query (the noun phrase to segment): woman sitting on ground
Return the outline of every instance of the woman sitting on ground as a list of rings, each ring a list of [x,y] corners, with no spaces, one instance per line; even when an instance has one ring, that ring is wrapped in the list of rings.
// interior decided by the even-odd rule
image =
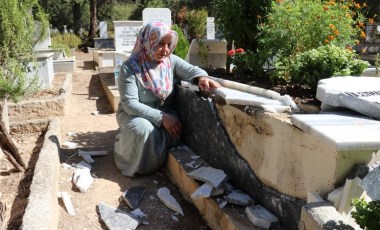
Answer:
[[[177,45],[178,38],[177,33],[161,22],[148,23],[142,28],[138,36],[132,53],[128,60],[123,63],[118,83],[120,95],[120,101],[117,113],[117,120],[120,130],[116,138],[114,149],[114,154],[116,165],[121,171],[123,175],[132,177],[136,174],[146,174],[154,172],[162,166],[166,158],[169,147],[178,145],[181,135],[181,124],[173,109],[174,95],[173,88],[174,80],[186,80],[194,83],[198,82],[201,91],[211,91],[221,85],[207,77],[207,72],[190,64],[172,53]]]

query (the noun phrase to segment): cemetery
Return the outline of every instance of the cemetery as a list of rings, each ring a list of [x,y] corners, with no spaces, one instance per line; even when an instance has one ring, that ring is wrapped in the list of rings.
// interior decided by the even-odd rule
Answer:
[[[257,229],[364,229],[355,216],[357,200],[379,202],[380,143],[379,68],[376,56],[380,42],[380,26],[367,28],[368,37],[354,47],[361,58],[348,64],[352,68],[324,78],[319,65],[314,72],[307,61],[309,49],[302,53],[295,53],[288,70],[284,66],[286,55],[272,57],[274,51],[266,45],[273,44],[274,50],[278,44],[268,37],[261,41],[271,58],[259,60],[259,55],[247,56],[251,53],[220,37],[215,17],[204,18],[205,33],[203,37],[191,40],[184,60],[206,70],[212,79],[222,86],[211,93],[201,91],[197,85],[182,81],[175,86],[175,108],[182,125],[181,144],[170,149],[163,169],[153,174],[134,178],[122,176],[113,159],[115,138],[119,128],[115,116],[120,99],[117,81],[122,63],[131,55],[139,30],[148,23],[157,21],[173,25],[173,12],[167,7],[144,7],[139,20],[112,20],[112,36],[109,23],[102,21],[97,24],[98,34],[91,45],[67,55],[62,49],[52,48],[51,27],[47,27],[47,36],[34,46],[35,61],[27,63],[25,77],[30,83],[36,75],[41,93],[1,104],[2,129],[13,139],[14,145],[27,155],[10,160],[9,150],[0,145],[0,229]],[[248,57],[249,62],[259,63],[265,74],[273,74],[271,80],[281,82],[278,74],[280,70],[294,74],[294,81],[308,86],[308,93],[313,92],[312,109],[306,109],[310,98],[292,95],[292,90],[278,92],[273,88],[262,88],[258,78],[249,79],[251,73],[264,73],[248,65],[242,67]],[[277,28],[266,28],[264,22],[261,26],[262,33],[268,35]],[[303,71],[312,80],[296,75]],[[276,18],[279,9],[272,12],[272,18]],[[285,87],[297,90],[298,84]],[[316,54],[320,47],[310,47]],[[344,56],[348,48],[338,51]],[[279,8],[283,1],[275,1]],[[303,56],[304,64],[297,63]],[[328,1],[325,6],[334,7]],[[331,24],[326,28],[335,30]],[[342,28],[340,35],[345,36]]]

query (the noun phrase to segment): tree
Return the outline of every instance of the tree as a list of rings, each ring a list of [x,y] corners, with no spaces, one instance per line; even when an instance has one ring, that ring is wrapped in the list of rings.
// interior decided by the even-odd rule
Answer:
[[[96,35],[96,31],[97,25],[96,26],[97,20],[97,1],[95,0],[90,0],[90,24],[89,37],[91,44]]]
[[[3,106],[7,100],[17,101],[22,96],[26,94],[32,87],[34,83],[26,81],[26,64],[34,60],[33,48],[37,42],[45,36],[48,24],[45,15],[39,5],[37,0],[8,0],[2,2],[0,9],[0,99],[0,146],[5,155],[12,164],[19,170],[25,169],[26,167],[15,144],[6,128],[4,120],[2,116]],[[35,19],[41,23],[37,30]]]

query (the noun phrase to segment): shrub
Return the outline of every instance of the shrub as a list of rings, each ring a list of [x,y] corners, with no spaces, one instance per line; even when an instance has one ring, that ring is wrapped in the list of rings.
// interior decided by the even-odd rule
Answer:
[[[174,25],[173,24],[172,29],[177,32],[178,36],[178,43],[176,48],[173,53],[180,57],[184,59],[185,59],[186,56],[188,52],[189,47],[189,43],[185,36],[184,35],[181,28],[180,29],[178,25]]]
[[[232,72],[238,76],[249,76],[254,78],[259,76],[262,74],[260,70],[261,70],[261,66],[256,62],[258,61],[257,54],[250,50],[246,50],[246,51],[242,48],[239,48],[235,49],[229,50],[227,54],[231,60],[231,62],[234,66]]]
[[[380,201],[373,201],[367,202],[363,199],[361,199],[355,198],[351,203],[355,206],[356,210],[351,213],[352,217],[356,220],[356,222],[361,228],[369,230],[376,230],[380,229]]]
[[[347,75],[358,76],[370,65],[367,61],[357,59],[355,53],[348,49],[339,47],[335,45],[331,44],[330,45],[322,46],[296,55],[295,59],[289,64],[290,74],[294,82],[302,84],[306,84],[313,88],[316,88],[319,80],[335,76],[349,76]]]
[[[54,45],[61,44],[65,44],[70,48],[78,48],[78,47],[82,42],[80,38],[76,35],[72,33],[67,33],[63,34],[56,34],[53,36],[52,37],[52,44],[56,44]]]
[[[287,0],[277,0],[272,2],[272,11],[259,26],[260,31],[259,38],[259,49],[263,54],[261,55],[265,61],[275,56],[275,71],[273,77],[278,77],[286,80],[290,80],[289,69],[291,63],[297,54],[329,44],[344,48],[347,46],[353,46],[361,36],[363,38],[367,35],[363,32],[364,24],[364,18],[360,12],[363,6],[353,1],[319,0],[301,0],[297,1]]]

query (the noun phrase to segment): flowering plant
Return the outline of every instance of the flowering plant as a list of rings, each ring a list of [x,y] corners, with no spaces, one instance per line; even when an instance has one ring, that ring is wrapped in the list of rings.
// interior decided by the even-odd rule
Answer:
[[[242,48],[238,48],[236,49],[232,49],[227,52],[227,54],[229,57],[233,66],[232,73],[237,74],[235,75],[251,76],[256,73],[257,69],[256,60],[257,59],[255,54],[250,50],[246,50],[246,51]]]

